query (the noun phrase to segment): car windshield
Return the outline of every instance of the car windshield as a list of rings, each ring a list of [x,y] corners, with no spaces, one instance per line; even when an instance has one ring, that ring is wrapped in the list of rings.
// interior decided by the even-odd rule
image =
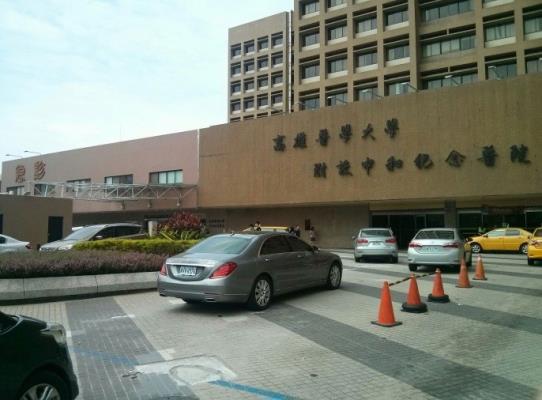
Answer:
[[[234,237],[230,236],[226,237],[222,236],[216,236],[207,239],[201,242],[190,249],[185,253],[199,253],[222,254],[240,254],[247,247],[251,240],[250,238],[242,237]]]
[[[104,227],[101,225],[99,226],[90,226],[79,229],[76,231],[65,237],[63,240],[88,240],[101,230]]]
[[[424,231],[420,231],[416,236],[415,239],[438,239],[453,240],[454,238],[454,231],[450,230],[422,230]]]
[[[536,237],[542,237],[542,229],[538,229],[534,234],[533,236]]]
[[[386,229],[372,229],[368,230],[362,230],[361,232],[361,236],[364,237],[374,237],[378,236],[379,237],[390,237],[391,235],[390,231]]]

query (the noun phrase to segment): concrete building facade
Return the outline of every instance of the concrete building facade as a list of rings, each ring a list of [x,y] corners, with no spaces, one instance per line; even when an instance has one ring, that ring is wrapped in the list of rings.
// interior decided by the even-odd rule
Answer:
[[[288,112],[290,108],[290,34],[291,30],[289,12],[284,12],[228,29],[228,101],[227,106],[228,120],[232,122],[257,118]]]

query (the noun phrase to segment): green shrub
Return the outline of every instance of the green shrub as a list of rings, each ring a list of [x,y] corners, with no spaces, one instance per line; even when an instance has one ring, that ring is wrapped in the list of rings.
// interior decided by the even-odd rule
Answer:
[[[93,275],[98,274],[144,272],[158,271],[167,257],[163,255],[149,254],[138,252],[104,251],[72,251],[40,252],[21,252],[5,253],[0,256],[0,278],[26,278],[60,276]]]
[[[137,240],[129,239],[108,239],[93,241],[82,242],[75,245],[73,249],[80,250],[112,250],[130,252],[137,252],[161,255],[173,255],[183,252],[197,243],[198,243],[198,240],[180,240],[156,239],[141,239]]]

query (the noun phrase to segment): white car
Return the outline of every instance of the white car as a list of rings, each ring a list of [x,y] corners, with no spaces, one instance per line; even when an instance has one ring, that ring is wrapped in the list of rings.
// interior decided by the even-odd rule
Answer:
[[[456,228],[427,228],[419,231],[409,244],[408,253],[408,264],[410,271],[416,271],[418,266],[447,267],[459,268],[462,259],[464,258],[467,266],[470,266],[472,262],[472,254],[470,250],[470,246],[464,242]]]
[[[27,251],[31,250],[31,246],[29,242],[23,242],[6,235],[0,234],[0,253],[13,252],[18,252]]]

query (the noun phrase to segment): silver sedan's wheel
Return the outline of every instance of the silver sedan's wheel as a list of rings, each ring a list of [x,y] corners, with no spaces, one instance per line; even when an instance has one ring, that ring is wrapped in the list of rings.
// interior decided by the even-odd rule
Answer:
[[[21,400],[62,400],[61,396],[57,389],[53,386],[49,384],[43,383],[45,384],[39,384],[34,386],[29,389],[21,396]]]
[[[341,284],[342,272],[340,266],[337,264],[333,264],[330,268],[329,270],[327,284],[328,289],[332,289],[330,290],[337,289],[340,285]]]
[[[264,276],[259,276],[255,283],[251,294],[248,302],[248,306],[252,309],[257,310],[263,310],[267,308],[271,300],[272,294],[272,288],[271,283],[268,277]]]

